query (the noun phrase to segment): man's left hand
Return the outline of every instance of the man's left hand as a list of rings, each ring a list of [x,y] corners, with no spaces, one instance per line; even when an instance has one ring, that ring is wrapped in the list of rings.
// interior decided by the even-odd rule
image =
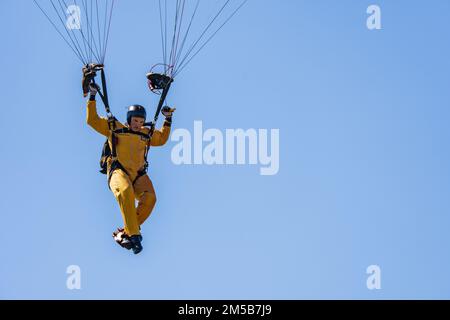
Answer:
[[[170,118],[174,115],[173,114],[176,110],[176,108],[171,108],[167,106],[165,106],[161,111],[161,112],[166,118]]]

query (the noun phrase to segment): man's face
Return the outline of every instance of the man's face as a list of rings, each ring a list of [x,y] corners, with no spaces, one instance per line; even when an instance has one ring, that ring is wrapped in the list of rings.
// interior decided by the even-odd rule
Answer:
[[[132,131],[140,131],[140,129],[144,126],[145,120],[143,118],[137,117],[132,117],[131,120],[130,127]]]

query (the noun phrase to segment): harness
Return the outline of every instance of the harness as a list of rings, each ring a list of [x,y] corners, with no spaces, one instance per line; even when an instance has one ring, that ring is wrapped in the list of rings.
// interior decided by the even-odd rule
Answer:
[[[130,175],[118,160],[116,147],[118,134],[133,134],[138,135],[148,140],[149,142],[146,146],[144,157],[144,167],[138,172],[137,176],[132,183],[134,185],[139,178],[147,174],[149,164],[148,163],[148,155],[150,148],[150,142],[153,136],[158,118],[167,96],[172,82],[172,79],[165,84],[161,96],[153,121],[144,125],[149,127],[150,130],[148,134],[140,132],[135,132],[126,127],[118,129],[116,125],[117,120],[113,115],[110,110],[109,102],[108,98],[105,73],[103,67],[96,69],[94,64],[93,68],[97,71],[101,72],[102,89],[99,88],[98,92],[105,107],[108,122],[108,126],[111,133],[111,148],[109,147],[108,138],[104,145],[100,162],[101,169],[100,172],[108,175],[108,188],[113,172],[120,169],[130,177]],[[92,79],[92,83],[96,86],[95,79]],[[110,164],[108,167],[108,159],[112,159]]]
[[[102,89],[97,91],[99,94],[105,107],[108,123],[108,127],[111,133],[111,149],[109,143],[109,139],[107,139],[104,145],[100,162],[101,169],[100,172],[108,176],[108,188],[113,172],[120,169],[129,176],[131,176],[119,161],[117,155],[117,135],[122,134],[133,134],[138,135],[146,139],[151,140],[151,135],[140,132],[135,132],[127,128],[117,129],[116,119],[111,112],[108,98],[105,73],[103,67],[101,70]],[[146,148],[144,159],[144,167],[139,171],[137,176],[132,183],[134,185],[139,178],[147,174],[148,166],[148,145]],[[95,85],[95,79],[91,80]],[[112,160],[108,165],[108,159]]]
[[[135,132],[127,128],[122,128],[120,129],[112,130],[113,139],[111,143],[112,145],[112,149],[115,149],[111,153],[112,162],[111,163],[111,167],[108,174],[108,186],[110,181],[112,174],[115,170],[119,169],[125,172],[129,177],[130,175],[126,170],[120,163],[117,158],[117,155],[115,151],[117,135],[120,134],[132,134],[140,136],[146,140],[150,141],[151,135],[140,132]],[[147,174],[148,168],[148,151],[149,147],[147,144],[144,157],[144,165],[142,169],[138,171],[138,173],[136,177],[132,183],[134,185],[139,178]]]

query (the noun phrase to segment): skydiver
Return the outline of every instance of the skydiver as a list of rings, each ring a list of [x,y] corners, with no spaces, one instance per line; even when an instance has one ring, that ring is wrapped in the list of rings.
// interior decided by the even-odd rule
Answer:
[[[153,135],[149,136],[150,128],[144,126],[147,114],[144,107],[140,105],[134,105],[129,107],[127,114],[127,121],[125,125],[114,118],[116,131],[122,129],[120,133],[114,133],[117,157],[115,162],[110,155],[106,161],[109,187],[118,202],[124,223],[124,227],[113,233],[114,240],[120,245],[128,250],[132,250],[135,255],[142,251],[142,238],[140,227],[150,215],[156,204],[156,195],[152,182],[146,172],[146,151],[148,146],[163,146],[167,141],[170,135],[173,113],[175,109],[165,107],[162,112],[165,117],[164,123],[161,129],[155,129]],[[112,131],[106,118],[99,117],[96,107],[96,98],[99,88],[95,83],[91,82],[88,87],[90,97],[87,103],[87,124],[100,134],[108,138],[107,145],[112,149]],[[134,200],[138,201],[137,207]]]

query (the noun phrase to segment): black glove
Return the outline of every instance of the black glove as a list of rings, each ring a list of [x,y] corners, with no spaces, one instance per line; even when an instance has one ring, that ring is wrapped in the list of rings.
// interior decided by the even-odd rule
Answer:
[[[165,121],[164,126],[169,127],[170,127],[172,123],[172,119],[173,113],[174,113],[176,109],[174,107],[173,109],[167,106],[166,106],[162,108],[161,112],[165,117]]]
[[[90,91],[89,86],[90,84],[96,76],[96,72],[101,70],[105,67],[104,66],[100,64],[96,64],[92,63],[87,65],[83,67],[82,72],[83,72],[82,83],[83,94],[85,98],[86,97]]]
[[[173,109],[168,106],[166,106],[162,108],[161,113],[167,118],[171,118],[173,114],[176,110],[176,108],[173,108]]]
[[[100,87],[96,84],[94,83],[90,83],[89,86],[89,92],[91,97],[95,97],[98,92],[100,89]]]
[[[86,97],[90,91],[90,85],[92,81],[95,77],[96,76],[96,72],[90,65],[86,65],[88,66],[83,67],[82,87],[83,91],[83,96]]]

